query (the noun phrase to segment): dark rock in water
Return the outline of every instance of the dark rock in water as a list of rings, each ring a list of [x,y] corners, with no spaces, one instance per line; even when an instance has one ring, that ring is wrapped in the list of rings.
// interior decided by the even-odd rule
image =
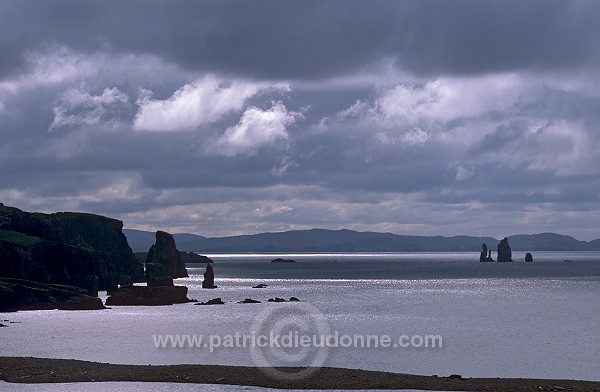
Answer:
[[[268,285],[262,283],[254,286],[251,287],[254,288],[266,288],[267,286]]]
[[[498,245],[497,252],[498,253],[497,257],[497,261],[500,262],[512,262],[512,254],[511,249],[508,243],[508,239],[506,237],[502,239]]]
[[[146,259],[146,264],[154,263],[163,265],[166,269],[166,272],[164,276],[169,276],[174,279],[184,277],[189,277],[183,260],[179,251],[177,250],[173,236],[171,234],[161,231],[156,231],[156,242],[149,250]]]
[[[295,260],[291,259],[290,259],[277,258],[270,261],[273,263],[285,263],[296,262]]]
[[[99,289],[111,291],[116,289],[121,276],[127,275],[133,281],[140,282],[144,281],[143,266],[136,259],[122,231],[123,223],[117,220],[98,215],[66,212],[50,214],[24,212],[16,208],[0,205],[0,261],[0,276],[10,277],[45,283],[54,283],[87,288],[87,275],[97,275]]]
[[[486,260],[488,249],[486,244],[484,242],[482,245],[482,250],[480,254],[480,262],[485,262]]]
[[[300,302],[300,300],[296,297],[290,297],[289,301],[292,302]]]
[[[173,278],[167,274],[167,269],[165,265],[157,263],[147,263],[146,266],[146,278],[148,286],[174,286],[173,282]]]
[[[185,264],[202,263],[213,263],[214,261],[208,257],[203,255],[199,255],[195,253],[191,252],[187,252],[181,251],[180,254],[182,259]]]
[[[47,284],[19,279],[7,278],[0,278],[0,311],[37,310],[49,310],[53,309],[66,310],[90,310],[105,309],[100,298],[94,297],[87,295],[87,291],[81,288],[64,285]]]
[[[486,244],[484,242],[482,245],[482,251],[480,254],[480,262],[494,262],[494,261],[491,256],[491,250],[488,250],[488,248]]]
[[[130,286],[120,288],[106,299],[106,305],[152,306],[163,305],[170,305],[178,303],[185,303],[190,301],[187,297],[188,288],[184,286]]]
[[[7,325],[0,323],[0,327],[9,327]]]
[[[211,305],[220,304],[224,304],[224,303],[221,298],[216,298],[203,302],[196,303],[193,305]]]
[[[525,258],[525,262],[533,262],[533,257],[531,253],[526,253]]]
[[[213,263],[214,261],[208,257],[191,252],[179,251],[182,260],[184,264],[210,263]],[[135,255],[139,262],[143,264],[145,263],[147,258],[148,252],[135,252]]]
[[[287,302],[286,300],[282,298],[276,297],[277,298],[272,298],[268,299],[268,302]]]
[[[214,285],[214,272],[213,267],[209,264],[207,264],[206,270],[204,274],[204,279],[202,283],[202,288],[206,288],[211,289],[216,288],[218,287]]]
[[[240,303],[261,303],[261,301],[247,298],[245,300],[237,302]]]

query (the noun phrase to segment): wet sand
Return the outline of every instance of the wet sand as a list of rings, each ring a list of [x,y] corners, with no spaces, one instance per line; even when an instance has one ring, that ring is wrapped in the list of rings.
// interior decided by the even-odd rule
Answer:
[[[0,379],[8,382],[19,383],[91,382],[112,381],[172,382],[183,383],[225,384],[287,389],[408,389],[454,391],[534,391],[538,392],[563,391],[600,392],[600,381],[554,380],[534,379],[437,377],[339,368],[320,368],[306,378],[293,381],[284,381],[267,376],[261,368],[251,367],[212,365],[167,365],[163,366],[137,365],[124,365],[101,363],[67,359],[56,359],[21,357],[0,357]],[[300,368],[281,368],[287,371],[300,371]]]

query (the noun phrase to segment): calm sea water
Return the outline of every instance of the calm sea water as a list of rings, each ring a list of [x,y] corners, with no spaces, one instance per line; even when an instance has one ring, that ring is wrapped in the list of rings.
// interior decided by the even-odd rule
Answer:
[[[288,326],[325,322],[329,332],[350,336],[389,336],[394,343],[402,336],[438,335],[443,338],[443,347],[331,347],[322,362],[328,366],[446,376],[455,372],[467,377],[522,377],[600,380],[600,252],[534,252],[534,263],[524,263],[524,253],[514,252],[515,263],[479,263],[477,254],[470,253],[246,255],[212,255],[218,288],[210,290],[200,288],[205,265],[188,265],[189,277],[175,281],[189,287],[189,297],[202,301],[221,296],[226,305],[196,306],[190,303],[163,307],[121,307],[100,311],[37,311],[0,314],[0,319],[9,320],[9,327],[0,329],[0,355],[70,358],[124,364],[178,364],[183,363],[255,365],[257,359],[247,347],[214,347],[213,353],[206,347],[156,347],[153,336],[166,334],[232,336],[237,333],[249,335],[254,328],[267,325],[281,332]],[[284,308],[290,304],[268,303],[267,298],[301,298],[298,309]],[[259,358],[275,365],[285,365],[298,356],[280,356]],[[269,263],[275,257],[294,258],[297,263]],[[245,298],[261,300],[261,304],[238,304]],[[266,289],[251,288],[260,283],[267,284]]]

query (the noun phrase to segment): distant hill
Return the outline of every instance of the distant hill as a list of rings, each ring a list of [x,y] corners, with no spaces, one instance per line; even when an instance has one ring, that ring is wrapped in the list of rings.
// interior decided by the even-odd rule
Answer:
[[[567,236],[554,233],[540,233],[542,234],[526,235],[519,235],[509,236],[508,239],[512,250],[533,251],[596,251],[600,250],[600,238],[589,242],[577,240],[571,236]]]
[[[127,238],[129,244],[134,252],[147,252],[151,246],[155,243],[155,232],[151,232],[131,229],[123,229],[123,232]],[[179,244],[205,239],[206,237],[199,236],[199,235],[183,233],[184,234],[173,234],[174,239],[179,250]]]
[[[458,236],[449,237],[439,236],[409,236],[390,233],[360,232],[344,229],[338,230],[312,229],[305,230],[210,238],[189,234],[173,234],[178,250],[203,253],[237,253],[252,252],[256,253],[309,252],[474,252],[480,252],[482,243],[486,243],[494,253],[500,240],[490,237]],[[600,251],[600,239],[589,241],[579,241],[572,237],[553,233],[543,233],[531,235],[514,235],[508,237],[512,251]],[[125,233],[131,246],[134,251],[146,251],[154,242],[154,232],[148,232],[125,229]]]
[[[312,229],[312,230],[291,231],[275,233],[267,233],[215,238],[209,238],[178,244],[181,250],[209,253],[264,252],[409,252],[448,251],[479,251],[483,242],[490,244],[496,244],[500,241],[490,237],[480,237],[458,236],[452,237],[432,236],[403,236],[390,233],[360,232],[345,229],[339,230]]]

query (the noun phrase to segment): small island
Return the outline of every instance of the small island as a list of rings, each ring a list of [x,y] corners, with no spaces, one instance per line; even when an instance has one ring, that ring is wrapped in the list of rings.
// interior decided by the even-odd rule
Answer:
[[[296,262],[295,260],[291,259],[290,259],[277,258],[270,261],[273,263],[291,263]]]

